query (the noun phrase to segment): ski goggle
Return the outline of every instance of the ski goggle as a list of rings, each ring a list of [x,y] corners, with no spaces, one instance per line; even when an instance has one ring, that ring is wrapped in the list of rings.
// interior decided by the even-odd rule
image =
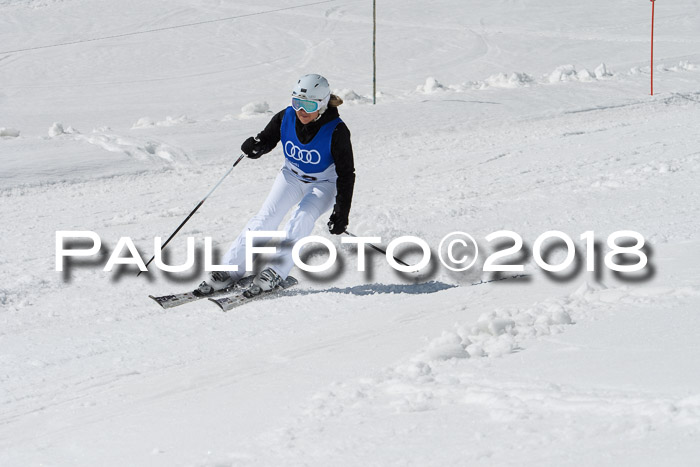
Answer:
[[[308,113],[312,113],[317,111],[320,107],[320,103],[319,101],[304,99],[293,97],[292,100],[292,106],[295,111],[299,111],[301,109]]]

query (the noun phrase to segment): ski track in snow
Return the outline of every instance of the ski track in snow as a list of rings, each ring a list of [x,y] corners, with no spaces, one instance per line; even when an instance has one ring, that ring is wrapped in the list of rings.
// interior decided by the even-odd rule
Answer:
[[[611,432],[620,439],[635,440],[657,431],[676,430],[697,434],[698,402],[691,396],[597,388],[588,389],[552,382],[535,382],[481,375],[473,362],[526,351],[529,342],[567,330],[572,324],[598,318],[607,294],[611,306],[628,301],[659,300],[613,289],[550,299],[525,309],[493,309],[470,323],[446,329],[411,357],[378,373],[367,373],[358,382],[338,381],[309,399],[302,417],[287,428],[277,428],[235,449],[217,451],[224,462],[256,464],[258,460],[310,459],[319,463],[329,458],[344,458],[353,453],[369,462],[382,440],[393,436],[408,444],[422,424],[438,434],[441,430],[432,418],[421,418],[406,425],[391,418],[397,414],[435,414],[458,423],[459,417],[481,419],[482,428],[472,427],[463,435],[473,437],[494,436],[509,440],[510,446],[534,453],[542,441],[540,430],[518,430],[518,422],[540,423],[547,427],[547,440],[572,448],[577,439],[602,440],[600,432]],[[26,337],[37,344],[26,346],[19,354],[3,356],[8,409],[2,422],[10,427],[34,413],[59,414],[68,409],[87,413],[71,422],[77,426],[112,420],[133,404],[147,411],[147,399],[167,400],[192,390],[183,385],[164,393],[157,389],[170,374],[185,374],[211,358],[219,362],[221,349],[199,344],[182,356],[154,357],[179,340],[203,339],[201,326],[184,333],[176,328],[159,334],[162,344],[151,344],[151,331],[132,332],[137,322],[145,329],[162,325],[163,316],[132,298],[111,313],[91,303],[89,288],[109,276],[94,269],[79,268],[69,282],[30,273],[7,281],[0,295],[5,310],[3,325],[6,345],[15,350]],[[692,186],[700,161],[692,147],[687,140],[637,141],[621,151],[602,151],[575,158],[573,163],[555,162],[533,179],[533,171],[513,172],[513,158],[550,159],[573,138],[599,138],[602,142],[635,135],[633,119],[620,124],[618,115],[628,107],[609,106],[596,109],[600,116],[590,121],[581,113],[534,116],[511,129],[505,143],[491,149],[485,135],[498,134],[504,124],[497,119],[463,136],[477,145],[469,150],[477,157],[450,175],[465,180],[465,188],[436,187],[438,197],[426,200],[420,213],[397,204],[391,210],[370,206],[356,216],[358,226],[373,225],[383,238],[394,238],[404,233],[400,226],[412,218],[417,226],[429,226],[438,216],[484,218],[486,211],[529,205],[552,196],[601,196],[639,187]],[[53,243],[41,241],[41,236],[50,236],[58,220],[91,213],[79,227],[99,231],[109,246],[119,235],[132,235],[148,257],[150,233],[139,227],[145,218],[163,236],[187,214],[201,189],[191,188],[211,169],[147,172],[95,181],[70,181],[42,186],[16,187],[5,191],[3,196],[17,202],[3,204],[3,216],[19,216],[18,209],[43,203],[48,209],[34,221],[39,230],[30,229],[11,234],[8,245],[20,243],[12,234],[38,245],[36,249],[17,259],[31,271],[51,268]],[[212,234],[225,246],[230,224],[213,208],[201,222],[187,227],[182,235]],[[637,102],[631,105],[669,116],[679,108],[696,106],[694,99],[673,96],[650,103]],[[693,239],[693,226],[684,215],[664,230],[653,230],[662,241]],[[158,198],[149,198],[148,206],[106,207],[128,186],[140,196],[149,196],[158,185]],[[651,206],[671,205],[690,216],[699,205],[673,200],[695,195],[682,189],[651,202]],[[395,143],[395,150],[374,167],[379,170],[425,143],[409,137]],[[413,188],[424,193],[439,180],[439,172],[425,165]],[[459,158],[462,139],[439,132],[434,141]],[[59,351],[49,358],[43,346],[46,328],[66,337],[57,342]],[[228,384],[214,364],[208,382],[201,378],[194,391]],[[474,462],[499,462],[499,452],[484,447],[466,457]],[[543,210],[541,219],[509,217],[524,229],[530,224],[536,234],[551,216]],[[131,282],[124,280],[102,290],[101,295],[116,302]],[[414,462],[428,465],[457,460],[452,452],[430,458],[419,457]],[[373,430],[344,432],[369,420],[388,420]],[[582,226],[594,219],[581,210],[570,219],[571,226]],[[380,258],[373,258],[373,268],[381,281],[390,281]],[[57,397],[58,386],[35,384],[38,379],[59,381],[71,391]],[[423,227],[416,233],[437,239],[442,232]],[[264,187],[243,183],[253,189],[251,197],[264,195]],[[385,188],[377,184],[374,195],[392,198]],[[454,306],[452,314],[471,311],[472,305]],[[203,325],[209,315],[185,314]],[[449,283],[455,279],[442,271],[435,279]],[[671,304],[685,292],[666,292]],[[102,370],[85,373],[83,360]],[[68,329],[83,329],[73,344]],[[47,431],[48,439],[60,440],[60,431]],[[261,339],[260,328],[250,331],[249,338]],[[154,286],[137,285],[144,297]],[[155,285],[165,291],[186,284]],[[398,461],[402,455],[387,453],[388,462]],[[259,307],[242,313],[270,313]],[[211,328],[213,341],[225,337]],[[115,353],[115,345],[135,350]],[[131,394],[124,399],[114,395],[125,390]],[[48,302],[48,297],[60,296],[58,304]],[[274,171],[277,160],[264,162]],[[222,189],[237,193],[241,185]],[[98,327],[89,332],[82,321]],[[625,225],[619,217],[611,226]],[[316,294],[294,298],[311,300]],[[556,118],[556,131],[548,130]],[[195,195],[178,196],[184,190]],[[46,319],[57,322],[48,328]],[[200,305],[198,313],[210,309]]]
[[[583,439],[605,435],[635,441],[648,433],[673,427],[694,436],[700,435],[700,399],[699,395],[677,396],[639,391],[626,391],[604,388],[582,389],[541,379],[504,381],[481,376],[477,363],[483,358],[498,358],[514,352],[526,351],[542,337],[559,334],[578,321],[602,319],[621,304],[640,305],[644,308],[676,307],[676,301],[700,296],[699,287],[662,288],[639,290],[623,287],[610,289],[585,283],[568,297],[548,299],[525,309],[502,309],[483,314],[473,325],[459,325],[431,341],[411,358],[352,382],[336,382],[312,396],[300,417],[289,426],[263,436],[248,451],[242,450],[229,457],[242,465],[250,464],[283,462],[291,458],[316,463],[351,456],[358,462],[371,462],[387,437],[396,437],[407,442],[420,433],[424,443],[441,444],[425,427],[431,427],[443,436],[479,441],[495,426],[506,432],[506,444],[523,452],[538,452],[544,440],[537,431],[529,428],[533,423],[545,423],[553,426],[545,441],[573,448]],[[502,444],[499,449],[459,454],[435,452],[411,461],[423,465],[442,465],[446,462],[473,462],[479,464],[506,461],[509,451]],[[451,434],[435,426],[435,417],[447,421],[462,420]],[[401,452],[390,452],[385,461],[392,465],[401,459]],[[598,428],[593,432],[588,431],[592,419]],[[367,420],[383,420],[382,424],[373,425]]]
[[[189,161],[187,154],[182,150],[157,141],[139,139],[121,136],[113,133],[108,129],[96,129],[89,135],[84,135],[70,126],[66,131],[61,123],[54,123],[49,130],[49,138],[66,138],[95,145],[107,151],[121,153],[141,161],[160,159],[170,163],[183,165]],[[172,126],[186,121],[186,116],[177,120],[167,119],[165,123],[159,126]],[[149,126],[140,120],[142,126]]]

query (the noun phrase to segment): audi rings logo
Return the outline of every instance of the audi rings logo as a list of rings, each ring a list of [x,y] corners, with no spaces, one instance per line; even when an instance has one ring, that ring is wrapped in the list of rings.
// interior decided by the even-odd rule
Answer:
[[[316,150],[308,150],[302,149],[297,146],[291,141],[287,141],[284,147],[285,155],[291,159],[303,163],[315,165],[321,163],[321,157],[320,153]]]

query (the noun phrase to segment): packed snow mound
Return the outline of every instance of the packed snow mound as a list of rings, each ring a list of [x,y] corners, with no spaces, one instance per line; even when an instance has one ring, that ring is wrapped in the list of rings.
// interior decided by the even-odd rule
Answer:
[[[84,135],[71,126],[65,128],[61,122],[55,122],[49,129],[48,133],[50,138],[65,138],[90,143],[110,152],[122,153],[131,158],[141,161],[167,162],[175,165],[179,165],[189,161],[189,157],[184,150],[156,140],[127,137],[116,134],[108,127],[94,129],[90,135]]]
[[[655,71],[665,73],[670,72],[681,72],[696,71],[700,70],[700,65],[694,64],[686,60],[684,60],[673,66],[669,66],[662,64],[655,66]],[[632,76],[637,75],[644,73],[648,74],[651,71],[649,66],[637,66],[631,68],[627,74]]]
[[[464,325],[456,324],[453,330],[443,331],[442,335],[431,340],[424,349],[411,358],[411,362],[420,362],[430,365],[436,362],[457,358],[500,357],[524,348],[526,342],[545,336],[561,333],[568,327],[575,324],[578,319],[590,319],[590,316],[618,304],[652,305],[672,299],[696,296],[700,293],[700,289],[692,287],[651,287],[644,289],[624,287],[609,288],[599,283],[585,282],[566,297],[550,298],[526,308],[495,309],[481,314],[476,323]]]
[[[515,72],[510,74],[500,73],[492,75],[482,81],[468,82],[457,85],[449,85],[447,88],[453,91],[460,92],[465,92],[471,90],[484,90],[490,88],[512,89],[530,86],[531,84],[535,83],[535,79],[526,73],[522,72]]]
[[[196,123],[196,121],[190,118],[186,115],[182,115],[178,117],[165,116],[167,117],[161,121],[155,121],[148,117],[143,117],[138,120],[132,127],[132,129],[139,129],[155,127],[172,127],[181,125],[188,124]]]
[[[572,313],[588,300],[588,295],[578,295],[562,299],[550,299],[525,309],[499,309],[483,313],[474,325],[457,325],[455,331],[446,331],[439,337],[431,341],[425,349],[412,360],[427,362],[457,358],[498,357],[511,353],[519,349],[523,340],[561,332],[563,327],[574,323]]]
[[[49,137],[55,137],[61,135],[65,133],[63,126],[63,124],[59,122],[54,122],[50,128],[49,127],[48,133]]]
[[[258,101],[254,102],[251,102],[245,105],[241,109],[240,118],[252,118],[257,117],[263,115],[267,115],[272,113],[269,105],[266,101]]]
[[[79,132],[71,126],[64,128],[63,123],[59,122],[54,122],[50,128],[49,127],[48,133],[49,137],[54,138],[66,134],[75,134]]]
[[[183,150],[161,142],[149,139],[145,140],[137,140],[95,130],[92,135],[88,136],[80,135],[75,138],[98,146],[110,152],[120,152],[134,159],[144,161],[164,161],[175,164],[179,164],[189,160],[189,158]]]
[[[484,81],[483,87],[502,88],[515,88],[529,86],[534,80],[531,76],[525,73],[518,73],[516,72],[509,75],[502,73],[496,74],[491,76]]]
[[[700,70],[700,66],[693,64],[688,61],[681,61],[676,65],[669,67],[662,64],[657,66],[656,69],[663,72],[667,71],[670,72],[680,72],[687,71]]]
[[[558,67],[538,80],[526,72],[500,73],[494,74],[481,81],[472,81],[451,85],[445,85],[441,83],[434,77],[428,77],[424,83],[416,88],[417,93],[430,94],[443,91],[466,92],[472,90],[501,89],[512,89],[532,86],[538,84],[551,84],[563,81],[572,81],[589,82],[609,78],[615,75],[602,63],[592,72],[586,69],[577,72],[575,65],[563,65]]]
[[[11,128],[0,127],[0,137],[14,138],[19,137],[21,131]]]
[[[549,83],[555,83],[565,81],[591,81],[595,79],[595,75],[589,71],[585,69],[577,71],[574,65],[563,65],[558,67],[545,77]]]
[[[607,67],[605,63],[601,63],[592,72],[587,69],[577,70],[575,65],[569,64],[558,66],[551,72],[542,77],[541,82],[553,84],[556,83],[570,81],[590,82],[609,78],[616,75]]]
[[[605,63],[601,63],[598,67],[595,68],[594,72],[597,79],[603,79],[607,77],[611,77],[615,75],[607,68],[607,67]]]
[[[419,356],[418,361],[447,360],[453,358],[469,358],[470,355],[465,348],[465,342],[459,335],[454,332],[444,331],[440,337],[432,340],[423,352]]]
[[[372,99],[369,97],[363,96],[350,89],[341,89],[337,90],[334,90],[333,93],[334,94],[342,99],[346,103],[351,103],[355,104],[364,103],[371,103]]]
[[[680,70],[684,70],[688,71],[693,70],[700,70],[700,65],[693,64],[688,61],[681,61],[678,66]]]
[[[421,93],[428,94],[434,93],[440,91],[446,90],[446,87],[440,83],[433,77],[428,77],[423,85],[419,85],[416,90]]]

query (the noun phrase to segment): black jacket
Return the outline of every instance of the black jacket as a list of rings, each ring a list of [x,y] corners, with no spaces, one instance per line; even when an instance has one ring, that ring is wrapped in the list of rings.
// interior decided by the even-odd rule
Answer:
[[[352,200],[355,178],[354,160],[351,142],[351,134],[345,123],[341,122],[336,127],[331,138],[331,153],[335,163],[336,172],[338,176],[336,184],[337,190],[335,210],[349,215]],[[318,120],[304,125],[295,117],[296,134],[301,144],[307,144],[314,138],[323,125],[338,117],[339,113],[337,107],[329,107]],[[263,130],[255,137],[264,144],[266,153],[272,150],[281,139],[281,127],[286,108],[275,115]]]

